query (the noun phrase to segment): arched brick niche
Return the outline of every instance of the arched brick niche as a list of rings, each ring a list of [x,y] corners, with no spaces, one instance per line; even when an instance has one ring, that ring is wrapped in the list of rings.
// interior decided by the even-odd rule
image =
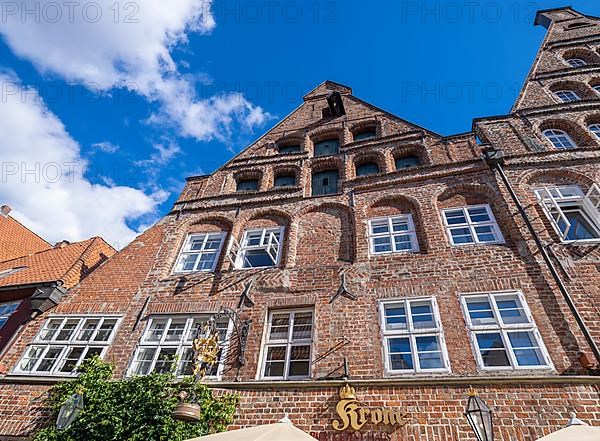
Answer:
[[[407,168],[411,168],[415,166],[429,165],[430,161],[424,146],[420,145],[402,145],[391,150],[391,171],[402,171]],[[415,163],[412,167],[403,166],[398,165],[401,163]]]
[[[596,142],[600,141],[600,113],[596,113],[588,115],[584,118],[584,125],[590,135],[595,138]]]
[[[590,133],[578,124],[568,120],[555,118],[544,121],[538,125],[538,132],[549,150],[554,150],[556,149],[543,133],[547,130],[560,130],[568,134],[570,138],[574,141],[576,147],[585,147],[596,146],[597,143]]]
[[[381,137],[381,128],[376,119],[368,119],[352,123],[349,129],[352,136],[354,142],[359,142],[365,140],[371,139],[375,139]],[[373,134],[373,138],[366,138],[367,134]]]
[[[294,134],[278,139],[275,144],[279,154],[288,154],[301,153],[305,151],[306,149],[304,137],[298,134]]]
[[[597,94],[586,84],[582,82],[574,81],[556,81],[558,82],[551,83],[548,87],[549,91],[553,94],[553,98],[558,101],[561,102],[559,98],[556,96],[556,92],[563,91],[572,91],[576,93],[578,97],[582,100],[594,99],[597,98]]]
[[[385,196],[376,200],[366,208],[366,224],[364,228],[364,233],[360,236],[364,236],[364,240],[361,239],[361,248],[364,241],[365,255],[369,254],[369,221],[374,219],[405,215],[410,215],[415,228],[420,253],[426,253],[429,249],[429,244],[424,227],[420,208],[417,201],[411,198],[400,195],[395,195],[391,196]]]
[[[250,170],[240,170],[234,173],[228,181],[225,190],[226,192],[233,193],[239,192],[240,193],[256,191],[260,191],[264,189],[263,170],[259,169],[254,169]],[[245,190],[241,190],[243,186],[250,181],[257,181],[257,185],[256,190],[249,189]]]
[[[373,150],[373,151],[364,152],[354,155],[349,163],[351,165],[347,175],[351,178],[366,176],[383,173],[387,173],[388,169],[385,156],[382,151]],[[371,170],[366,174],[359,176],[360,168],[368,165],[372,165]]]
[[[340,149],[344,142],[344,131],[342,127],[322,127],[310,132],[308,135],[307,149],[311,157],[318,157],[329,156],[324,154],[317,154],[320,152],[315,152],[315,146],[326,141],[331,140],[336,140]]]
[[[600,55],[591,50],[584,48],[574,48],[563,51],[561,55],[566,65],[569,66],[568,60],[573,59],[580,59],[584,61],[588,65],[596,65],[600,64]]]
[[[272,175],[272,181],[269,186],[271,188],[298,187],[301,183],[301,168],[297,166],[287,165],[285,166],[280,166],[274,167]],[[293,178],[293,185],[282,185],[282,178],[287,177]],[[291,178],[289,183],[291,184]]]
[[[188,237],[192,234],[215,233],[224,233],[223,243],[215,266],[215,271],[219,271],[222,267],[224,260],[227,246],[233,226],[233,221],[227,217],[217,216],[210,216],[206,217],[194,217],[178,226],[168,240],[172,246],[164,248],[170,250],[170,254],[162,259],[166,262],[165,275],[175,272],[175,266]]]
[[[353,262],[355,253],[354,244],[355,233],[352,214],[349,207],[338,204],[322,204],[297,213],[294,217],[295,231],[295,251],[294,262],[297,267],[313,267],[317,265],[330,265],[345,262]]]
[[[318,158],[314,158],[309,165],[309,172],[305,179],[304,185],[305,187],[305,194],[310,195],[319,196],[319,194],[315,194],[313,187],[315,183],[314,178],[318,173],[338,171],[338,179],[336,192],[341,191],[344,182],[346,178],[346,172],[343,159],[338,156],[329,156],[331,157]]]

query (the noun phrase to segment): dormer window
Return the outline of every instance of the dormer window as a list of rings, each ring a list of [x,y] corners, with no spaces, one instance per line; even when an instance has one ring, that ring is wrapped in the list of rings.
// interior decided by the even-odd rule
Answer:
[[[274,182],[274,187],[278,188],[285,187],[294,187],[296,184],[296,176],[293,174],[285,173],[287,174],[282,174],[275,177]]]
[[[577,68],[586,66],[588,64],[583,59],[577,58],[571,58],[566,60],[569,65],[574,68]]]
[[[572,139],[565,131],[557,129],[548,129],[543,132],[543,134],[547,139],[555,148],[560,149],[566,149],[575,148],[576,146],[575,142]]]
[[[372,175],[379,173],[380,171],[378,164],[373,162],[366,162],[361,164],[357,165],[356,170],[356,177]]]
[[[259,185],[259,180],[257,179],[246,179],[238,181],[237,186],[237,192],[247,192],[258,191]]]
[[[298,144],[293,144],[289,145],[279,146],[278,150],[280,154],[289,154],[300,153],[301,151],[301,146]]]
[[[580,98],[577,93],[572,90],[560,90],[555,92],[555,94],[562,103],[566,103],[571,102],[580,101]]]
[[[367,128],[369,129],[364,129],[355,133],[354,134],[354,140],[355,142],[368,140],[373,139],[377,137],[376,129],[374,128]]]
[[[339,153],[340,143],[339,139],[335,138],[325,140],[321,141],[314,144],[314,156],[316,157],[333,155]]]
[[[395,161],[395,166],[396,170],[400,170],[419,166],[420,165],[420,161],[418,157],[413,155],[408,155],[410,156],[405,156],[396,158]]]

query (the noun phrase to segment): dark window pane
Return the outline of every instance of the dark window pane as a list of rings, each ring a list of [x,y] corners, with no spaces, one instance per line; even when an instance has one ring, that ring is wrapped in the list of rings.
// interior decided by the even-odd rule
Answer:
[[[565,212],[565,214],[571,224],[571,227],[568,232],[567,236],[567,240],[576,240],[595,239],[599,237],[595,232],[593,228],[585,217],[580,210],[575,211]]]
[[[395,166],[397,171],[398,170],[419,166],[420,164],[419,158],[415,156],[404,156],[406,157],[401,157],[396,159],[395,162]]]
[[[299,145],[289,145],[287,146],[280,146],[279,149],[279,153],[284,154],[298,153],[301,152],[301,146]]]
[[[259,181],[255,179],[251,179],[253,180],[243,180],[238,182],[237,186],[237,190],[238,192],[251,191],[258,191],[258,187]]]
[[[339,139],[330,139],[319,142],[314,145],[314,157],[320,156],[324,156],[331,155],[339,153]]]
[[[247,250],[244,255],[243,269],[244,268],[269,267],[275,266],[273,262],[266,250]]]
[[[291,187],[295,186],[296,182],[296,179],[294,175],[280,175],[275,178],[274,182],[274,186],[277,187]]]
[[[361,141],[376,138],[376,132],[373,128],[372,130],[367,130],[354,134],[354,142]]]
[[[390,354],[391,370],[402,370],[413,369],[413,363],[412,356],[409,352],[404,354]]]
[[[356,167],[356,175],[359,176],[364,176],[371,175],[379,173],[379,166],[375,163],[363,163],[365,164],[361,164]]]
[[[321,195],[334,194],[338,192],[338,184],[339,174],[337,170],[330,170],[332,171],[327,171],[315,173],[312,179],[312,195],[315,196]]]

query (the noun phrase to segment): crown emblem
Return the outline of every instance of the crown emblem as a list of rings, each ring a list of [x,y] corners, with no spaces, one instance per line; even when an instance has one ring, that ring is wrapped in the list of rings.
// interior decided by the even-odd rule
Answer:
[[[340,398],[342,399],[351,400],[355,400],[356,398],[355,393],[355,389],[348,384],[347,384],[341,388],[339,392]]]

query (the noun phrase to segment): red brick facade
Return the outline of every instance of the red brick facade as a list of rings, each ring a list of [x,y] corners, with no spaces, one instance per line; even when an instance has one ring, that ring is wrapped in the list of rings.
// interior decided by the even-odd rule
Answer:
[[[79,285],[58,307],[32,322],[1,360],[8,366],[16,367],[27,347],[49,316],[92,314],[122,316],[105,358],[116,363],[118,377],[127,376],[148,319],[160,315],[186,317],[200,313],[214,313],[226,307],[237,309],[243,319],[252,319],[243,367],[236,362],[236,343],[231,341],[221,378],[213,383],[216,389],[236,390],[242,395],[235,428],[277,421],[286,411],[297,425],[321,440],[442,440],[475,439],[463,415],[468,387],[472,384],[495,410],[496,440],[534,440],[565,425],[571,411],[590,424],[600,425],[600,377],[591,365],[582,366],[580,354],[593,354],[508,190],[496,172],[480,157],[491,144],[506,154],[505,171],[535,230],[543,241],[594,340],[600,345],[600,254],[597,241],[563,242],[533,192],[543,186],[577,185],[586,194],[600,179],[600,141],[587,126],[600,114],[600,95],[589,86],[600,73],[599,21],[566,9],[539,13],[539,22],[549,27],[548,35],[513,114],[476,120],[473,133],[443,137],[398,118],[354,97],[349,88],[327,81],[306,96],[301,106],[263,137],[210,176],[190,178],[172,212]],[[461,300],[465,294],[520,292],[538,330],[547,360],[546,368],[486,369],[478,361]],[[439,312],[439,333],[447,351],[446,368],[435,372],[391,372],[386,368],[381,301],[434,298]],[[294,309],[313,310],[310,374],[306,379],[280,380],[264,379],[269,312]],[[12,373],[0,382],[0,436],[26,437],[46,418],[36,409],[53,378]],[[363,405],[397,407],[408,413],[411,421],[403,428],[368,424],[358,433],[336,431],[332,428],[345,359],[348,363],[349,381]],[[499,229],[497,242],[454,246],[446,230],[442,210],[489,205]],[[229,258],[247,229],[283,227],[277,268],[237,269]],[[419,251],[377,255],[369,248],[369,220],[411,214]],[[226,238],[213,272],[177,273],[178,257],[189,233],[226,232]],[[312,196],[314,173],[333,170],[339,173],[338,191],[325,196]],[[549,78],[577,84],[582,101],[557,105]],[[577,145],[567,149],[555,149],[541,133],[549,127],[566,131]],[[329,93],[340,92],[347,113],[340,117],[323,117]],[[314,144],[330,138],[340,139],[340,154],[315,158]],[[590,61],[580,68],[554,64],[567,50]],[[419,158],[419,167],[396,169],[395,160],[410,155]],[[274,179],[282,174],[294,174],[296,186],[274,188]],[[357,177],[356,167],[367,162],[377,164],[379,173]],[[238,181],[258,179],[258,191],[235,192]],[[253,305],[238,309],[239,298],[250,280]],[[376,131],[376,138],[354,141],[355,136],[368,129]],[[279,147],[301,145],[298,153],[279,154]],[[590,25],[566,29],[574,22]],[[343,280],[346,290],[336,297]]]

